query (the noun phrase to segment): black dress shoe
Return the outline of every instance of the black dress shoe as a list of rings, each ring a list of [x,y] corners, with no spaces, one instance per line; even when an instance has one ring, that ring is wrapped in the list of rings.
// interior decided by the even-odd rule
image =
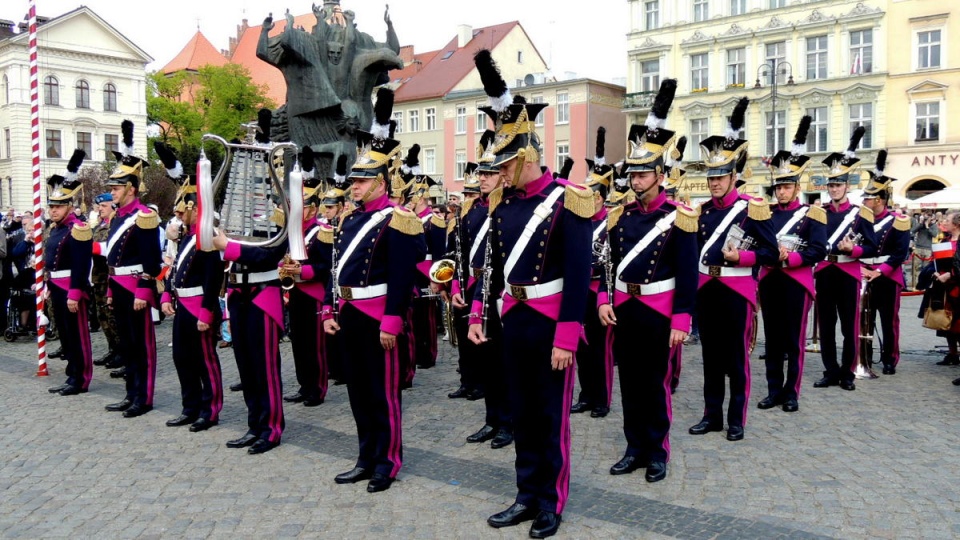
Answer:
[[[469,401],[476,401],[484,398],[486,393],[482,390],[476,388],[469,391],[465,397]]]
[[[108,411],[114,412],[125,411],[130,408],[133,404],[132,400],[125,398],[121,401],[116,403],[106,405],[105,408]]]
[[[487,519],[487,523],[494,528],[500,528],[514,526],[522,522],[532,520],[537,516],[538,510],[519,503],[514,503],[504,511],[494,514]]]
[[[367,486],[367,492],[372,493],[380,492],[389,489],[395,479],[379,473],[374,473]]]
[[[448,398],[452,399],[465,398],[468,394],[470,390],[464,386],[460,386],[457,390],[448,394]]]
[[[230,391],[235,392],[242,391],[243,387],[241,383],[230,384],[229,389]]]
[[[799,408],[797,399],[789,399],[782,404],[782,410],[786,412],[796,412]]]
[[[96,366],[104,366],[111,361],[114,357],[113,351],[109,351],[109,352],[99,359],[94,361],[93,364]]]
[[[529,533],[530,538],[546,538],[555,535],[559,528],[562,519],[562,515],[552,512],[544,511],[540,511],[534,520]]]
[[[630,455],[625,456],[611,467],[609,471],[611,475],[621,475],[628,474],[646,465],[639,457]]]
[[[936,363],[936,365],[949,366],[960,365],[960,355],[952,354],[947,354],[942,360]]]
[[[780,399],[776,396],[770,395],[758,402],[758,408],[764,410],[769,409],[781,404]]]
[[[297,392],[283,397],[283,402],[298,403],[302,402],[308,398],[304,395],[299,392]]]
[[[188,415],[182,414],[176,418],[167,421],[166,425],[170,427],[177,427],[186,425],[192,423],[196,421],[198,417],[194,415]]]
[[[591,412],[590,416],[593,418],[602,418],[607,416],[610,412],[610,408],[606,406],[599,406],[594,408]]]
[[[63,356],[63,351],[62,347],[59,347],[58,349],[47,354],[48,357],[53,358],[59,358]]]
[[[122,358],[119,354],[114,353],[111,359],[108,360],[103,366],[108,369],[115,369],[123,367],[124,363]]]
[[[892,365],[884,365],[882,371],[883,374],[888,375],[893,375],[897,372],[896,371],[895,367]]]
[[[729,426],[727,433],[727,440],[732,441],[738,441],[743,439],[744,435],[744,430],[742,426]]]
[[[335,477],[335,482],[338,484],[349,484],[372,478],[373,474],[374,474],[372,470],[365,469],[361,467],[355,467],[355,468],[347,472],[339,474]]]
[[[51,393],[58,393],[69,386],[68,384],[64,384],[60,385],[48,388],[48,392]]]
[[[647,466],[645,476],[646,481],[652,483],[663,480],[667,475],[667,466],[666,462],[658,461],[653,461]]]
[[[126,370],[125,366],[110,372],[110,377],[113,378],[122,378],[126,376]]]
[[[856,389],[854,381],[849,381],[843,380],[845,381],[840,381],[839,385],[843,390],[852,391]]]
[[[229,448],[241,448],[250,446],[254,444],[259,438],[252,434],[248,433],[237,439],[227,441],[226,446]]]
[[[59,395],[64,396],[76,395],[86,393],[88,389],[84,389],[78,386],[67,385],[59,391]]]
[[[705,419],[688,429],[688,432],[693,435],[702,435],[709,432],[722,431],[723,428],[722,423],[714,423]]]
[[[324,403],[324,398],[318,397],[310,397],[303,400],[302,402],[305,407],[315,407],[320,405]]]
[[[476,432],[466,438],[467,443],[478,443],[487,441],[494,438],[497,434],[496,429],[492,426],[486,424]]]
[[[956,386],[960,386],[960,378],[959,378],[952,380],[952,384]]]
[[[593,407],[590,403],[582,401],[578,401],[578,402],[572,405],[570,410],[571,414],[576,414],[585,412],[593,409]]]
[[[153,407],[146,405],[133,405],[123,412],[123,417],[128,418],[132,418],[141,416],[151,411]]]
[[[497,434],[492,440],[490,445],[492,449],[499,449],[509,445],[513,442],[514,438],[512,432],[508,429],[504,428],[500,428],[497,433]]]
[[[214,421],[207,419],[203,418],[199,418],[190,426],[189,431],[192,432],[197,432],[204,431],[218,424],[218,421]]]
[[[257,439],[250,447],[248,450],[248,454],[259,454],[267,452],[279,446],[280,442],[272,442],[265,439]]]
[[[816,388],[823,388],[837,385],[838,381],[829,377],[825,376],[815,382],[813,386]]]

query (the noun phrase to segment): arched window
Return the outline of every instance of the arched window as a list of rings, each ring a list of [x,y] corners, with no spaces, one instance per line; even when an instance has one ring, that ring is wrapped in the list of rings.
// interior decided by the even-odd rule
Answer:
[[[117,91],[115,85],[108,83],[104,86],[103,93],[104,111],[117,111]]]
[[[59,82],[57,78],[53,76],[48,76],[44,78],[44,105],[50,105],[59,106]]]
[[[90,109],[90,88],[88,83],[84,80],[79,80],[76,85],[76,107],[79,108]]]

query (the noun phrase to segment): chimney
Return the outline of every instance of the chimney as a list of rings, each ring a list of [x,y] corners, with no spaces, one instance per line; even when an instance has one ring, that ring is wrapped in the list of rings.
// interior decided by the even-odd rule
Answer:
[[[415,59],[414,48],[411,44],[406,46],[401,46],[399,55],[405,66],[410,64]]]
[[[473,38],[473,29],[471,25],[462,24],[457,26],[458,44],[458,48],[462,48],[466,46]]]

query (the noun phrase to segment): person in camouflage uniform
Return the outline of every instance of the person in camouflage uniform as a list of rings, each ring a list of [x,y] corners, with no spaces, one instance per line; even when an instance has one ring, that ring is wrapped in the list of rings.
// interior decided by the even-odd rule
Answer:
[[[108,352],[102,357],[94,362],[95,365],[101,365],[111,368],[122,366],[122,362],[116,351],[118,347],[118,338],[115,328],[113,312],[107,304],[108,274],[108,268],[105,256],[95,255],[93,259],[92,279],[96,309],[96,315],[108,345]],[[110,193],[106,193],[97,196],[94,200],[96,205],[99,219],[93,230],[93,242],[106,242],[110,232],[110,222],[115,210]]]

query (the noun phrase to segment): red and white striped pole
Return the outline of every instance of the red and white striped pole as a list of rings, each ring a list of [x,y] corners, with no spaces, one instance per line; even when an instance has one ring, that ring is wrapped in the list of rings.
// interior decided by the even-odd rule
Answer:
[[[43,314],[45,289],[43,277],[43,219],[41,201],[40,149],[38,68],[37,53],[37,25],[35,0],[29,0],[29,57],[31,105],[32,151],[33,205],[34,225],[33,235],[34,243],[37,339],[38,347],[38,367],[37,376],[48,376],[45,347],[45,326],[40,322],[46,322]]]

